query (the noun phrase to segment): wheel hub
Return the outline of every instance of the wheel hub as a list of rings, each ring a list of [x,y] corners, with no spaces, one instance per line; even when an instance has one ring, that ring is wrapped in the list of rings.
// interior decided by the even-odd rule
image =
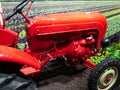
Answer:
[[[112,78],[112,75],[109,74],[106,78],[105,83],[109,83]]]
[[[112,87],[115,83],[118,77],[118,69],[115,67],[111,67],[110,69],[106,69],[101,75],[98,81],[98,90],[107,90]]]

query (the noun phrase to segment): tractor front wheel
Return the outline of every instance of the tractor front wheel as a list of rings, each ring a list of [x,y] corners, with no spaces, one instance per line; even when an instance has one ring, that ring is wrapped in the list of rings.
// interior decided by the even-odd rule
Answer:
[[[116,60],[112,58],[107,58],[109,59],[104,60],[95,67],[92,71],[90,75],[88,80],[88,84],[89,90],[113,90],[114,87],[118,84],[120,77],[120,61]]]

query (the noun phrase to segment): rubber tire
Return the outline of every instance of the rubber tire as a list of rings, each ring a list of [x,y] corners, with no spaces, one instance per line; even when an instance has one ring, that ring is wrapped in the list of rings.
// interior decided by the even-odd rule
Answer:
[[[35,83],[31,80],[30,79],[28,80],[20,77],[15,74],[2,74],[1,72],[0,77],[0,90],[37,90]]]
[[[108,58],[104,60],[95,67],[92,71],[89,77],[88,82],[88,86],[89,90],[98,90],[97,87],[97,82],[102,72],[106,69],[111,66],[113,66],[117,67],[119,71],[118,72],[118,78],[114,85],[108,90],[112,90],[118,85],[120,78],[120,61],[116,60],[112,58]]]

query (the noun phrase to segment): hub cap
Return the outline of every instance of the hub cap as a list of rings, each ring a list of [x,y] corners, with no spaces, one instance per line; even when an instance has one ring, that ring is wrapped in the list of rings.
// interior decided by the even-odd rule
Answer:
[[[97,86],[98,90],[107,90],[111,88],[115,83],[117,81],[118,75],[118,69],[116,67],[112,66],[113,67],[110,67],[105,70],[104,71],[100,76],[99,80],[98,78]]]

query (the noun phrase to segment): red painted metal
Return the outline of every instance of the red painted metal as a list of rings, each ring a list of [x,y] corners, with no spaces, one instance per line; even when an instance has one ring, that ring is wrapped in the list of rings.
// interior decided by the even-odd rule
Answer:
[[[33,75],[39,73],[40,71],[40,69],[36,69],[32,67],[24,67],[21,69],[19,70],[27,76]]]
[[[21,12],[21,14],[28,24],[29,23],[30,23],[29,19],[25,16],[27,15],[23,15],[25,14]]]
[[[0,45],[8,46],[15,45],[18,38],[18,34],[14,32],[13,31],[6,28],[4,29],[1,28],[0,31]]]
[[[34,1],[30,2],[30,4],[26,12],[25,16],[28,16],[28,14],[32,6],[33,2]]]
[[[24,51],[17,50],[17,49],[5,46],[0,46],[0,61],[14,62],[17,63],[30,66],[37,69],[40,69],[41,66],[39,61],[34,57],[32,57],[32,56],[28,54],[23,52]]]
[[[82,64],[84,65],[91,69],[92,69],[97,65],[95,64],[89,60],[87,60]]]
[[[29,43],[29,48],[33,56],[35,56],[37,59],[38,57],[41,62],[42,60],[41,67],[43,67],[49,60],[49,59],[53,57],[54,58],[65,56],[65,61],[69,63],[70,64],[75,65],[84,62],[84,66],[85,65],[90,68],[96,67],[94,66],[96,65],[87,60],[86,62],[86,59],[95,54],[92,50],[94,48],[99,49],[101,40],[103,39],[106,31],[107,26],[107,22],[105,17],[99,13],[95,12],[81,12],[83,13],[75,12],[77,13],[53,14],[33,17],[30,19],[30,23],[27,23],[28,29],[28,33],[29,39],[28,37]],[[90,40],[89,41],[89,36],[93,34],[93,38]],[[37,51],[41,52],[41,53],[38,54],[33,51]],[[42,55],[42,53],[43,52],[46,52],[46,54]]]
[[[102,44],[100,44],[104,37],[106,31],[107,25],[107,21],[105,17],[101,14],[97,12],[78,12],[70,13],[54,14],[35,16],[29,18],[26,16],[28,13],[32,4],[33,3],[31,3],[27,10],[26,15],[24,13],[20,12],[19,12],[23,17],[26,21],[26,25],[28,28],[28,30],[26,30],[27,34],[28,44],[29,47],[27,48],[23,51],[18,50],[14,48],[7,47],[5,46],[10,46],[14,44],[17,45],[15,44],[17,37],[18,39],[18,35],[12,31],[6,28],[2,28],[4,27],[4,25],[0,25],[0,45],[4,45],[0,47],[0,61],[13,62],[21,64],[23,64],[23,67],[21,67],[20,71],[26,75],[33,75],[39,72],[50,59],[61,57],[63,58],[65,62],[69,63],[71,65],[83,64],[88,67],[88,68],[93,69],[96,65],[89,60],[87,59],[90,57],[96,55],[97,52],[101,45]],[[2,20],[4,21],[3,17],[2,15]],[[8,40],[7,36],[8,37],[10,38]]]
[[[106,31],[107,23],[105,17],[99,13],[96,12],[82,13],[77,12],[77,13],[58,14],[53,14],[42,16],[32,18],[31,21],[31,23],[33,24],[29,25],[29,29],[28,33],[30,37],[29,41],[30,43],[29,45],[31,50],[35,50],[40,48],[37,46],[41,45],[41,41],[53,41],[57,42],[70,39],[74,39],[79,37],[81,36],[77,34],[82,32],[80,31],[92,30],[90,29],[95,29],[98,33],[97,48],[101,47],[100,46],[100,43],[101,41],[104,37]]]

